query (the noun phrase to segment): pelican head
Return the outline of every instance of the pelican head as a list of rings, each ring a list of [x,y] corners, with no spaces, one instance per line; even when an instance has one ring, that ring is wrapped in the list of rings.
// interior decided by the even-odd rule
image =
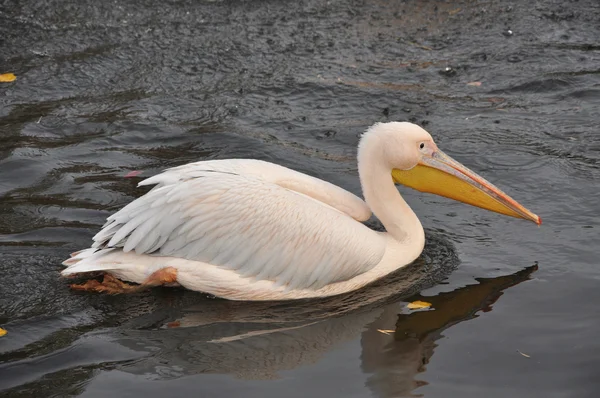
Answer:
[[[377,140],[380,148],[381,161],[386,163],[385,167],[391,170],[392,177],[395,183],[404,185],[422,192],[432,193],[485,209],[506,215],[532,221],[539,225],[541,221],[540,217],[528,210],[487,180],[453,159],[439,149],[428,132],[416,125],[405,122],[375,123],[363,136],[359,150],[359,163],[361,158],[360,153],[365,141]]]

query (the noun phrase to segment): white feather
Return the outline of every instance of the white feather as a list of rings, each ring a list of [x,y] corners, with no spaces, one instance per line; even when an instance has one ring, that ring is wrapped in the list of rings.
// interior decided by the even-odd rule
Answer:
[[[381,259],[385,250],[384,243],[374,248],[369,237],[374,233],[366,227],[357,223],[350,216],[339,209],[343,199],[326,204],[309,195],[309,184],[316,181],[319,187],[329,188],[352,199],[355,214],[365,213],[364,203],[353,195],[330,184],[278,166],[258,161],[238,160],[226,162],[216,161],[199,162],[172,169],[143,181],[139,185],[158,184],[156,188],[108,218],[108,223],[94,238],[100,245],[108,241],[105,247],[120,247],[123,251],[183,258],[233,270],[245,277],[267,279],[289,288],[317,288],[333,282],[344,281],[375,266]],[[327,254],[332,247],[348,247],[347,252],[334,256]],[[321,192],[317,196],[330,199],[335,195]],[[305,192],[290,191],[292,184]],[[285,188],[275,182],[284,181]],[[298,175],[301,181],[292,182]],[[268,180],[258,178],[268,176]]]

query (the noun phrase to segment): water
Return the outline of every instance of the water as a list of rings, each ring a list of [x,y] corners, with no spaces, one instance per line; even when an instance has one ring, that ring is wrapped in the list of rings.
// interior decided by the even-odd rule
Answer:
[[[291,2],[267,1],[119,1],[0,1],[0,73],[15,72],[18,81],[0,84],[0,324],[9,333],[0,339],[0,395],[14,397],[79,396],[372,397],[597,397],[600,390],[597,330],[600,274],[597,249],[600,207],[597,201],[600,154],[598,130],[600,115],[600,6],[595,0],[519,2],[438,1],[372,2],[346,0]],[[371,123],[389,120],[410,120],[428,128],[442,149],[498,185],[544,219],[541,227],[437,197],[400,189],[427,228],[428,243],[424,255],[412,266],[368,289],[328,300],[267,304],[233,303],[178,289],[159,289],[129,297],[72,293],[58,276],[61,261],[72,251],[86,247],[107,216],[143,193],[135,183],[165,168],[202,159],[245,157],[268,160],[330,181],[360,194],[355,161],[357,137]],[[409,313],[405,303],[419,298],[433,303],[434,311]],[[123,178],[132,170],[144,171],[139,177]]]

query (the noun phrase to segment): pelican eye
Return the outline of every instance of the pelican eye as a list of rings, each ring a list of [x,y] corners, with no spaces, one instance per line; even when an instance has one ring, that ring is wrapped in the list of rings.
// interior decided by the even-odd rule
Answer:
[[[425,145],[422,141],[422,143],[420,143],[419,148],[422,149],[426,146]]]

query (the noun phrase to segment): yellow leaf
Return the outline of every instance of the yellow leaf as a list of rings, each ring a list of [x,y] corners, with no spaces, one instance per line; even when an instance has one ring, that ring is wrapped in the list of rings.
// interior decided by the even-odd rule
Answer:
[[[467,83],[468,86],[474,86],[478,87],[482,85],[482,82],[476,81],[472,82]]]
[[[7,331],[4,329],[0,328],[0,337],[1,337],[7,334]]]
[[[409,303],[407,306],[408,309],[422,309],[431,307],[431,303],[426,302],[422,301],[416,301]]]
[[[389,335],[395,332],[395,330],[389,330],[381,329],[377,329],[379,332],[384,334]]]
[[[0,74],[0,82],[11,82],[15,80],[16,80],[16,76],[12,73],[7,73],[3,74]]]

